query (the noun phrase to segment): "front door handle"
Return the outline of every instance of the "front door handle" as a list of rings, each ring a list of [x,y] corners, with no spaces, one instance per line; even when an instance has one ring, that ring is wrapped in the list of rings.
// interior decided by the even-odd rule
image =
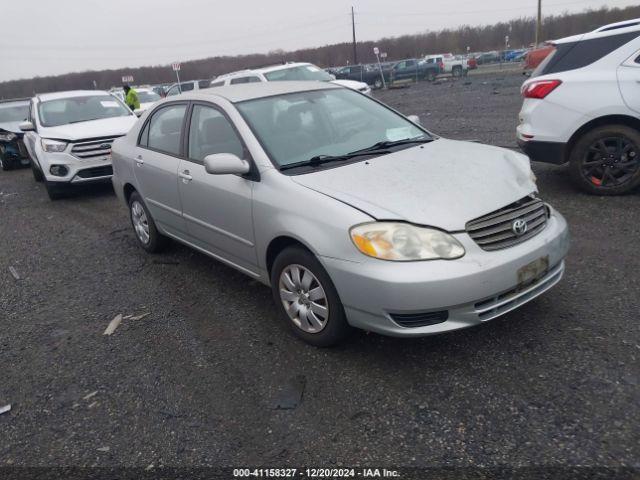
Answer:
[[[178,176],[182,179],[184,183],[189,183],[193,178],[190,174],[189,170],[185,170],[181,172],[179,172]]]

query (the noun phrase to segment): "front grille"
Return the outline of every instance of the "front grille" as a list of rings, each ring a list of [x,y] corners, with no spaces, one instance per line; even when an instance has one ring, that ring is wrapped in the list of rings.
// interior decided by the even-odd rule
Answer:
[[[102,166],[96,167],[80,170],[77,174],[77,176],[84,179],[91,178],[103,177],[108,176],[113,176],[113,170],[111,164],[106,166]]]
[[[444,322],[448,319],[448,311],[436,311],[438,312],[433,312],[409,314],[390,314],[391,318],[400,326],[411,328],[433,325]]]
[[[472,220],[466,224],[466,231],[475,242],[484,250],[491,251],[507,248],[523,242],[539,233],[546,226],[548,211],[543,201],[538,198],[528,196],[505,207],[479,218]],[[524,220],[527,226],[526,231],[517,235],[514,230],[514,221],[519,219]]]
[[[111,151],[111,146],[116,137],[111,137],[109,138],[95,139],[88,141],[82,141],[74,144],[71,150],[71,153],[78,158],[83,159],[110,155]]]

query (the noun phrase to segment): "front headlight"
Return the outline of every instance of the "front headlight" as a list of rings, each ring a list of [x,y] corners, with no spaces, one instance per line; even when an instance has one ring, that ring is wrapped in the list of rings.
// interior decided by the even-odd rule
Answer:
[[[16,138],[16,136],[14,133],[10,132],[0,132],[0,141],[10,142]]]
[[[350,231],[350,235],[356,247],[365,255],[380,259],[396,261],[408,261],[442,259],[454,259],[462,257],[465,252],[464,248],[454,237],[447,233],[436,229],[415,226],[407,223],[385,222],[374,222],[353,227]]]
[[[63,152],[66,148],[68,144],[67,142],[63,142],[49,139],[42,138],[41,143],[42,149],[46,152]]]

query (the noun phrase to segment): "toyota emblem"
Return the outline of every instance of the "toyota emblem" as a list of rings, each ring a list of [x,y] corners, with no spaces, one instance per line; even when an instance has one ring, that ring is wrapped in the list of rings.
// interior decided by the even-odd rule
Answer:
[[[521,236],[523,235],[527,232],[528,226],[526,220],[520,218],[515,220],[514,220],[512,224],[512,229],[513,233],[517,236]]]

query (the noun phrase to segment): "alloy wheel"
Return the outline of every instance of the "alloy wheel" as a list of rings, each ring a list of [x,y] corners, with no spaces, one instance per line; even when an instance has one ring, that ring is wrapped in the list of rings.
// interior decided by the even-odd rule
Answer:
[[[638,147],[630,140],[623,136],[607,137],[598,139],[589,146],[581,164],[581,173],[587,180],[597,187],[608,188],[622,185],[632,178],[640,167],[640,162],[638,156]]]
[[[307,268],[301,265],[293,264],[284,268],[280,274],[279,287],[280,298],[286,313],[292,322],[303,331],[309,333],[318,333],[324,329],[329,318],[328,300],[325,290],[315,275]]]
[[[149,225],[146,213],[141,203],[137,201],[133,201],[131,205],[131,216],[135,231],[138,238],[144,245],[148,244],[150,240]]]

